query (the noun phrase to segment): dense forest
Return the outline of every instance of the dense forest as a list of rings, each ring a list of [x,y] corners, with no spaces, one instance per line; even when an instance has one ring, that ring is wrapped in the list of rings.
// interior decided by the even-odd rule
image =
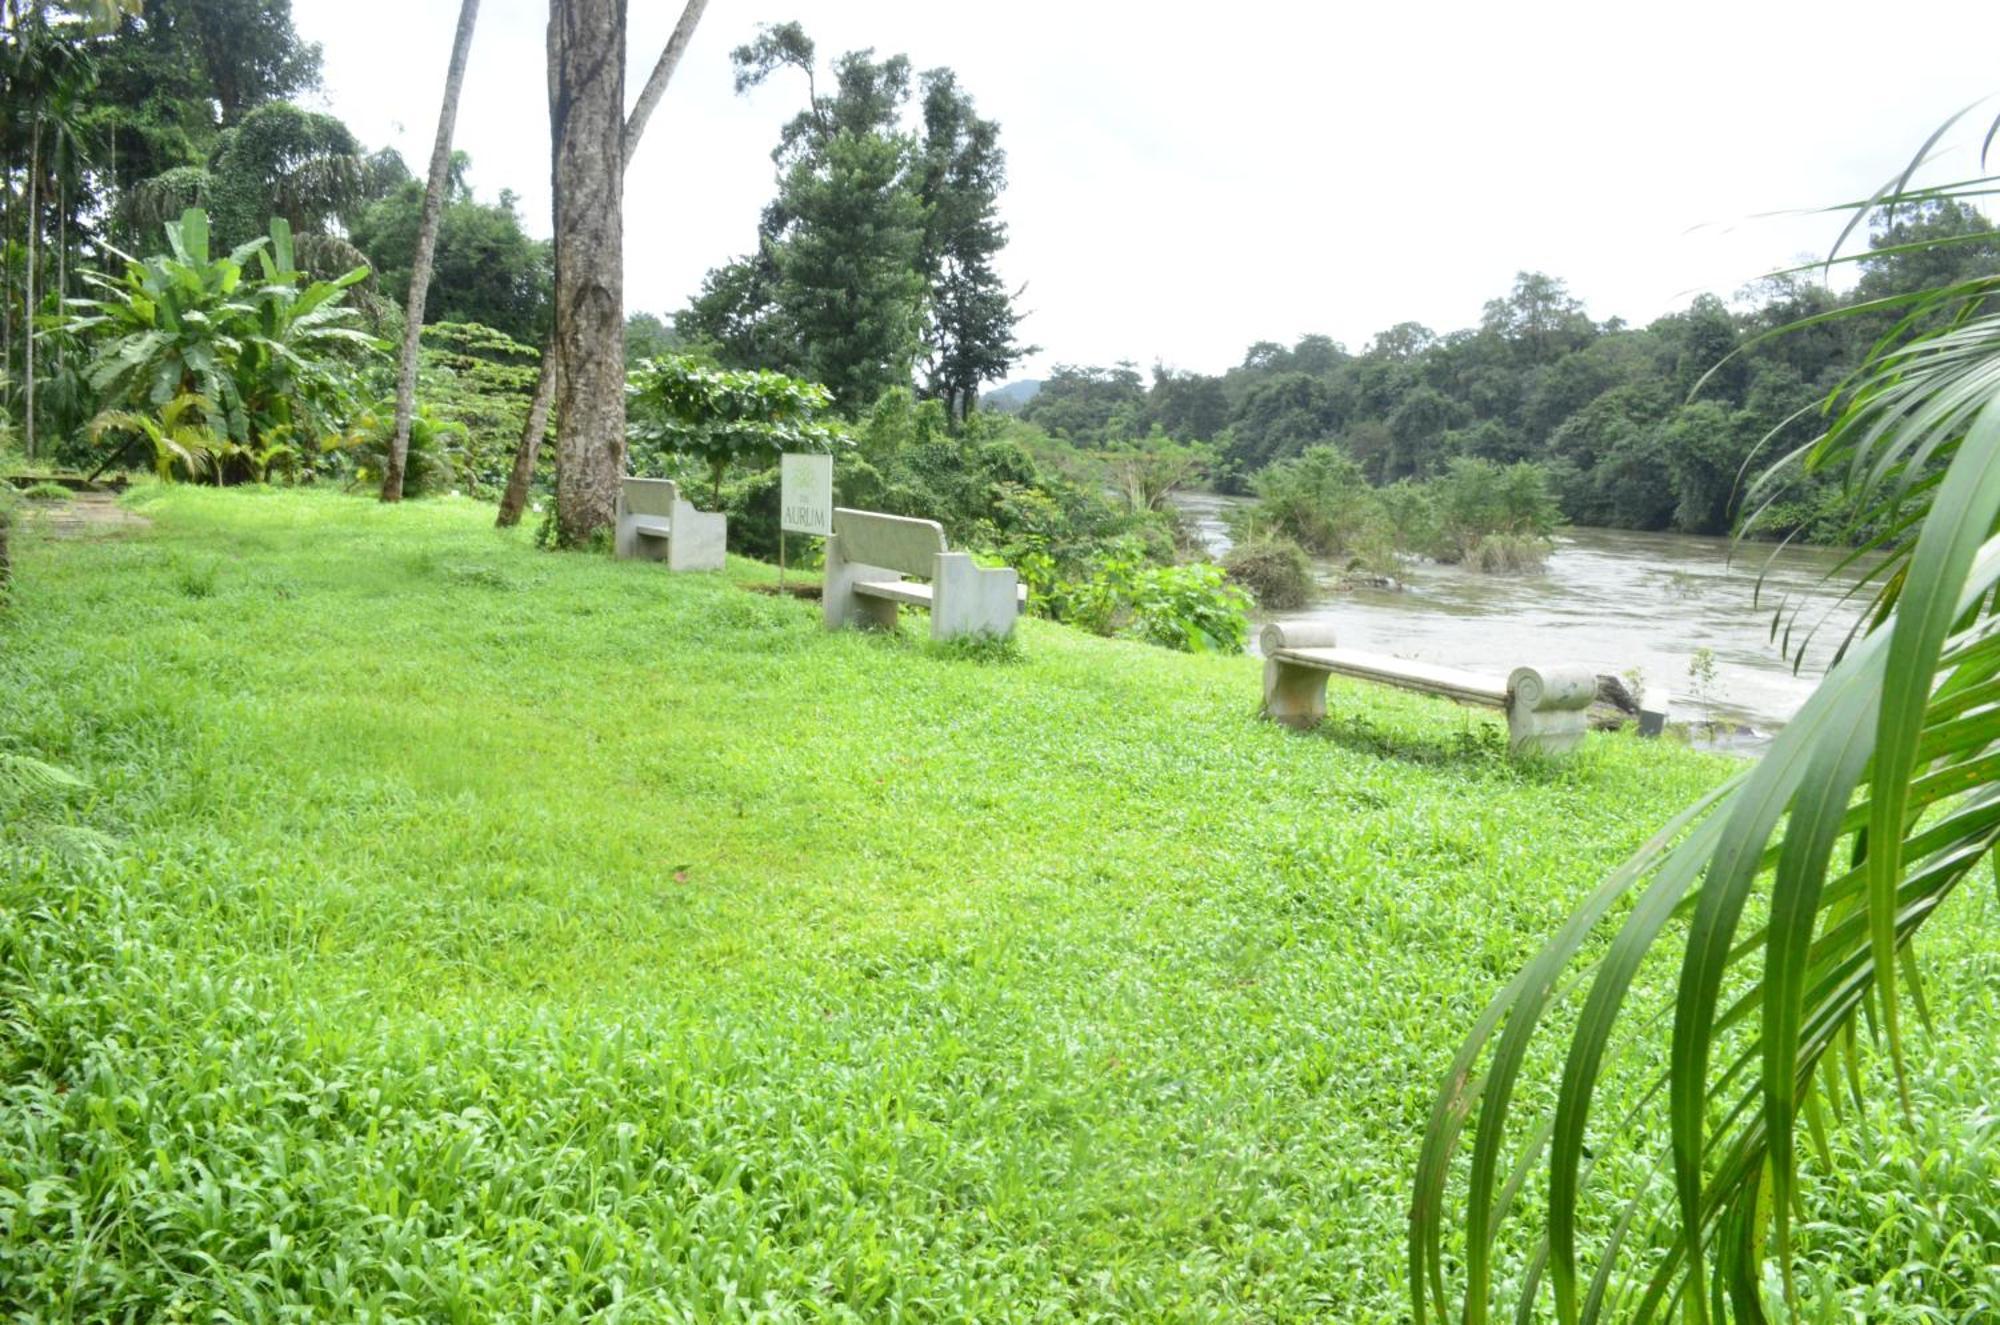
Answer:
[[[377,335],[392,332],[408,282],[423,187],[393,150],[370,150],[337,116],[302,106],[320,87],[320,50],[297,33],[287,0],[98,0],[78,6],[7,0],[0,63],[7,113],[0,121],[0,286],[0,375],[4,375],[8,425],[30,457],[89,464],[98,445],[86,425],[103,402],[89,380],[89,347],[67,317],[71,301],[92,294],[90,272],[117,273],[124,256],[159,252],[166,225],[192,206],[205,211],[219,252],[265,235],[274,217],[288,225],[301,269],[327,279],[360,265],[368,271],[353,301]],[[527,234],[505,189],[492,202],[475,198],[464,156],[456,157],[430,284],[428,321],[483,324],[512,341],[536,342],[548,324],[550,245]]]
[[[1762,466],[1816,433],[1817,408],[1903,315],[1897,298],[1989,270],[2000,257],[2000,233],[1967,204],[1949,199],[1914,205],[1875,227],[1851,289],[1836,292],[1815,268],[1772,276],[1742,291],[1733,305],[1710,294],[1641,328],[1593,318],[1559,278],[1522,272],[1509,292],[1486,303],[1479,326],[1441,335],[1412,322],[1378,333],[1358,353],[1324,336],[1250,345],[1241,364],[1217,376],[1153,368],[1149,382],[1131,362],[1108,367],[1059,366],[1020,409],[1023,418],[1080,447],[1126,446],[1152,435],[1214,445],[1217,483],[1241,491],[1258,471],[1321,444],[1336,444],[1378,485],[1436,477],[1459,455],[1505,464],[1529,460],[1544,468],[1566,519],[1585,525],[1725,533],[1739,517],[1746,463]],[[1800,483],[1768,516],[1767,530],[1836,538],[1843,515],[1830,482]],[[1879,311],[1781,332],[1833,310],[1870,304]]]

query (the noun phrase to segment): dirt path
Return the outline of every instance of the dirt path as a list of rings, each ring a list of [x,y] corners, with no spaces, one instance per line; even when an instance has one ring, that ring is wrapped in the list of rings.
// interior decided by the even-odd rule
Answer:
[[[28,516],[56,537],[77,538],[138,531],[150,526],[150,520],[118,505],[115,495],[107,493],[80,493],[69,501],[44,505],[37,503],[27,504]]]

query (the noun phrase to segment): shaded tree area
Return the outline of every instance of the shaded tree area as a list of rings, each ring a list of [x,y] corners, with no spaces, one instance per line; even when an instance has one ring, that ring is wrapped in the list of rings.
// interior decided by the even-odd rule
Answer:
[[[1983,215],[1959,200],[1909,204],[1875,226],[1852,290],[1838,293],[1808,273],[1783,273],[1746,288],[1731,305],[1709,294],[1643,327],[1594,320],[1559,279],[1523,272],[1506,294],[1485,304],[1479,326],[1441,335],[1414,322],[1388,328],[1357,352],[1323,336],[1252,344],[1240,364],[1217,376],[1155,368],[1148,385],[1132,365],[1058,367],[1021,414],[1075,446],[1116,447],[1158,431],[1178,440],[1216,445],[1219,483],[1241,492],[1261,470],[1320,445],[1337,445],[1375,486],[1438,477],[1460,456],[1504,465],[1533,460],[1547,471],[1566,518],[1582,524],[1722,534],[1740,518],[1747,476],[1818,431],[1815,407],[1895,325],[1900,308],[1868,311],[1781,335],[1767,334],[1815,314],[1882,301],[1991,270],[2000,260],[2000,235]],[[1841,514],[1829,479],[1803,480],[1778,501],[1769,529],[1838,538]]]
[[[425,322],[474,322],[491,326],[521,341],[538,341],[548,330],[552,254],[548,242],[530,237],[522,227],[513,191],[502,188],[495,203],[476,200],[465,178],[469,162],[463,153],[456,153],[451,183],[442,210],[425,311]],[[372,261],[383,297],[400,305],[407,299],[410,272],[421,216],[424,188],[421,182],[409,177],[360,212],[349,231],[350,240]]]

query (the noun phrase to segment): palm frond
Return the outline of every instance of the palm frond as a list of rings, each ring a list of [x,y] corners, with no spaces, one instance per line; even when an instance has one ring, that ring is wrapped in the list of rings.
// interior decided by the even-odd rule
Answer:
[[[1925,1017],[1911,943],[2000,840],[2000,325],[2000,274],[1869,308],[1895,317],[1862,368],[1828,398],[1824,431],[1761,478],[1751,494],[1766,499],[1788,469],[1842,478],[1867,558],[1864,623],[1762,760],[1674,820],[1595,891],[1487,1009],[1450,1069],[1431,1115],[1417,1169],[1409,1240],[1414,1317],[1492,1318],[1503,1257],[1523,1258],[1515,1314],[1529,1320],[1545,1292],[1557,1321],[1766,1319],[1766,1259],[1792,1299],[1800,1136],[1824,1133],[1821,1102],[1862,1091],[1861,1021],[1878,1030],[1892,1080],[1906,1082],[1905,998]],[[1570,1028],[1560,1077],[1542,1109],[1517,1104],[1534,1042],[1556,1022]],[[1509,1228],[1537,1171],[1546,1175],[1545,1221],[1525,1239]],[[1858,210],[1863,214],[1907,198],[1908,172]],[[1447,1202],[1462,1162],[1463,1218],[1453,1221]],[[1671,1026],[1662,1054],[1654,1027]],[[1600,956],[1582,958],[1606,930]]]

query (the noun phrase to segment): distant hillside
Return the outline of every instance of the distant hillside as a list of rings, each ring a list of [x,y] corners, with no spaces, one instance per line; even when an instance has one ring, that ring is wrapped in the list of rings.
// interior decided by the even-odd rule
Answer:
[[[1019,411],[1040,392],[1043,382],[1037,379],[1026,379],[1006,384],[983,394],[981,398],[982,402],[994,409],[1010,413]]]

